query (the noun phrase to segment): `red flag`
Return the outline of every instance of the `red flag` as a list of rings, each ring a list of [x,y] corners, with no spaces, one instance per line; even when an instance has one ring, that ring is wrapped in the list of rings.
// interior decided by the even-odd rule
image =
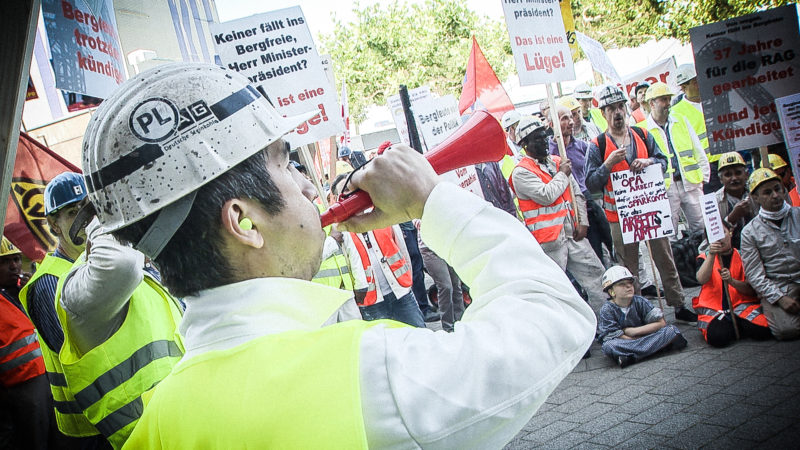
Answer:
[[[45,217],[43,195],[46,184],[55,176],[66,171],[81,172],[78,168],[26,134],[20,131],[14,169],[11,182],[11,189],[6,212],[4,235],[30,259],[38,262],[42,260],[47,252],[53,250],[57,244],[57,239],[51,232]]]
[[[462,85],[462,91],[458,107],[461,115],[467,110],[472,110],[486,109],[499,121],[504,113],[515,108],[492,68],[489,64],[478,45],[476,38],[473,36],[472,48],[467,65],[465,77]]]

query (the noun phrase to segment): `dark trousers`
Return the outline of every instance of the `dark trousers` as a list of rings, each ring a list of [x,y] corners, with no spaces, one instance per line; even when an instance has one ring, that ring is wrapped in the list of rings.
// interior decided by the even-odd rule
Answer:
[[[602,245],[605,244],[609,254],[613,257],[613,242],[609,225],[603,210],[592,198],[590,192],[586,191],[583,194],[586,200],[586,205],[589,224],[586,237],[601,263],[603,259]]]
[[[369,321],[383,319],[389,319],[405,323],[414,327],[425,328],[425,322],[412,293],[411,292],[398,298],[391,292],[384,295],[384,301],[368,306],[360,307],[360,311],[363,319]]]
[[[726,346],[735,341],[735,332],[730,318],[727,314],[723,319],[715,319],[708,323],[706,339],[711,346],[720,348]],[[761,327],[743,319],[737,319],[737,323],[741,338],[751,338],[757,340],[764,340],[772,338],[772,333],[768,327]]]
[[[718,161],[710,162],[710,177],[709,182],[703,185],[703,193],[707,194],[715,192],[721,188],[722,186],[721,180],[719,178],[717,170],[718,170]]]
[[[430,308],[428,300],[427,291],[425,288],[423,268],[423,260],[419,250],[417,238],[417,230],[413,225],[407,227],[400,225],[403,232],[404,240],[411,260],[412,276],[412,290],[423,316]]]

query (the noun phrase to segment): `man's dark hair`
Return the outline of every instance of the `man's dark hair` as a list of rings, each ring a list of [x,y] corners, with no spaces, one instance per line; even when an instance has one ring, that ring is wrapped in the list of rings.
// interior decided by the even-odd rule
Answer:
[[[266,150],[262,150],[232,168],[200,188],[188,216],[154,262],[161,273],[163,283],[174,296],[183,297],[195,294],[202,290],[229,284],[235,280],[233,269],[222,255],[221,211],[225,201],[236,198],[248,198],[258,201],[270,215],[278,214],[285,204],[280,191],[271,179],[266,167]],[[112,233],[121,242],[130,244],[138,242],[158,215],[154,214]]]

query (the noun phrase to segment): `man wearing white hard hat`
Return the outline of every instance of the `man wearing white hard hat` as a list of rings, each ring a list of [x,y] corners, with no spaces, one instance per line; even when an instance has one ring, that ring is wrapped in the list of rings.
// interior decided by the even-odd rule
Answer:
[[[605,132],[608,126],[607,120],[604,117],[600,109],[593,107],[593,102],[594,96],[591,87],[584,83],[575,87],[573,95],[580,103],[582,116],[585,122],[594,124],[601,132]]]
[[[650,112],[647,116],[644,126],[653,136],[661,149],[667,156],[668,168],[664,178],[672,214],[673,228],[676,232],[673,238],[678,237],[678,220],[682,211],[686,219],[688,229],[693,232],[702,232],[705,228],[701,204],[703,192],[703,184],[709,180],[710,170],[708,160],[697,135],[688,120],[683,116],[676,116],[670,113],[670,101],[673,95],[668,85],[662,82],[656,82],[647,89],[645,100],[650,106]]]
[[[586,352],[595,330],[593,313],[570,287],[568,279],[514,218],[454,185],[442,183],[424,157],[405,145],[397,145],[354,173],[347,187],[368,191],[376,208],[339,224],[342,231],[363,232],[422,217],[422,236],[431,249],[446,259],[471,287],[473,302],[451,334],[406,326],[392,321],[344,320],[340,313],[353,294],[309,281],[318,269],[324,234],[317,209],[300,189],[308,181],[288,163],[290,148],[284,138],[309,116],[282,117],[241,75],[213,65],[174,63],[139,74],[106,99],[90,121],[83,160],[92,181],[89,196],[105,229],[153,257],[169,290],[185,299],[187,307],[180,329],[187,353],[172,373],[158,385],[126,447],[131,448],[336,448],[501,446],[512,439]],[[201,112],[196,134],[146,119],[154,107],[163,119],[193,106]]]
[[[608,131],[593,140],[587,153],[586,176],[585,185],[590,192],[603,192],[603,207],[611,228],[617,260],[621,262],[632,272],[637,271],[639,262],[639,243],[624,244],[610,174],[617,171],[628,170],[636,173],[653,164],[660,164],[662,173],[668,168],[668,162],[651,133],[638,127],[627,127],[627,100],[622,90],[616,86],[608,85],[598,91],[598,103],[609,124]],[[675,308],[675,319],[688,322],[696,322],[697,318],[696,314],[684,307],[684,297],[668,238],[650,239],[652,251],[651,256],[659,272],[664,288],[667,304]],[[636,293],[640,293],[641,286],[636,282]]]

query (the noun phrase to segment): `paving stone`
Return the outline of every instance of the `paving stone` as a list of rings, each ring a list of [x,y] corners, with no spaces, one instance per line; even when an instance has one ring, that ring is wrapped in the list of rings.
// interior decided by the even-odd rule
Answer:
[[[574,449],[571,450],[599,450],[612,448],[608,446],[595,443],[588,442],[584,442],[572,448]]]
[[[795,396],[783,402],[769,408],[771,414],[782,417],[787,417],[796,419],[800,420],[800,395],[795,395]]]
[[[762,443],[758,444],[755,448],[769,450],[798,448],[798,443],[800,443],[800,427],[794,426],[790,426]]]
[[[704,424],[697,424],[677,434],[669,440],[665,442],[665,446],[683,449],[694,449],[700,447],[709,442],[711,442],[716,438],[726,432],[726,428],[714,425]]]
[[[547,403],[558,405],[560,405],[582,394],[589,392],[588,388],[579,386],[564,386],[564,382],[558,387],[556,389],[547,400]]]
[[[636,398],[636,401],[634,401],[616,406],[616,409],[621,412],[631,414],[637,414],[642,412],[659,404],[666,402],[669,399],[665,396],[661,396],[645,393]]]
[[[625,449],[636,449],[634,450],[648,449],[663,448],[664,437],[648,433],[638,433],[633,437],[615,446],[616,449],[624,450]]]
[[[705,450],[729,450],[733,449],[740,450],[746,450],[754,448],[755,443],[747,442],[737,439],[735,439],[723,434],[708,442],[702,447]]]
[[[605,403],[622,404],[629,403],[641,395],[648,391],[652,387],[648,386],[634,385],[630,385],[625,388],[618,391],[608,396],[604,397],[602,401]]]
[[[616,446],[620,443],[631,438],[633,436],[647,428],[647,425],[625,421],[607,430],[593,436],[588,442],[611,446]]]
[[[743,396],[718,393],[716,393],[707,397],[693,406],[691,410],[692,412],[700,415],[706,417],[720,413],[723,410],[734,404],[743,400]]]
[[[592,434],[570,431],[559,436],[554,439],[547,442],[543,445],[548,449],[556,450],[561,449],[570,449],[586,441],[592,437]]]
[[[702,417],[685,411],[681,413],[674,415],[648,429],[649,433],[671,437],[702,421]]]
[[[596,417],[586,422],[575,428],[576,431],[584,432],[593,434],[597,434],[615,426],[631,417],[631,415],[612,411]]]
[[[575,422],[556,421],[538,430],[530,431],[527,435],[523,436],[523,439],[537,445],[543,445],[578,426]]]
[[[710,424],[733,428],[737,427],[754,417],[760,414],[763,410],[763,408],[752,406],[746,406],[740,403],[736,403],[729,407],[720,410],[716,412],[710,412],[703,415],[703,422]]]
[[[703,402],[710,396],[715,395],[716,392],[720,390],[720,386],[706,385],[692,385],[682,391],[680,391],[670,397],[670,401],[687,405],[696,405]]]
[[[639,413],[632,416],[629,420],[633,422],[648,424],[655,424],[667,419],[668,418],[684,409],[685,405],[667,402],[663,402],[646,409]]]
[[[597,402],[593,402],[580,409],[579,411],[565,415],[562,420],[570,421],[580,423],[588,422],[607,413],[616,407],[616,405]]]
[[[539,430],[546,427],[555,422],[562,419],[566,414],[551,411],[547,411],[543,412],[539,411],[534,416],[523,429],[524,430],[530,432]]]
[[[603,396],[592,394],[586,394],[575,398],[554,408],[553,411],[557,412],[570,414],[577,412],[586,407],[586,405],[597,401],[602,399],[604,400]]]
[[[796,385],[787,386],[773,385],[769,385],[745,398],[744,402],[751,404],[763,406],[770,406],[778,404],[787,398],[792,396],[800,391],[800,386]]]
[[[797,421],[787,418],[768,415],[761,415],[763,416],[753,417],[735,428],[732,434],[733,437],[758,442],[762,442],[774,436],[790,425],[797,426]],[[795,443],[795,448],[797,447],[797,443]]]

